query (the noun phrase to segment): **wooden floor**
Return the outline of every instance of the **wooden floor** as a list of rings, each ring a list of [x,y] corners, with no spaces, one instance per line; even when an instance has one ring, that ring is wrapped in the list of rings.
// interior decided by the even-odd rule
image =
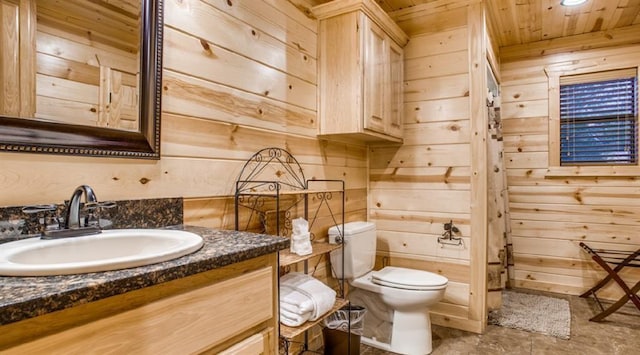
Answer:
[[[433,325],[433,355],[472,354],[548,354],[553,355],[560,354],[565,355],[572,354],[581,355],[585,354],[594,355],[635,355],[640,354],[640,312],[630,302],[618,312],[610,316],[603,322],[595,323],[587,320],[600,311],[592,300],[577,297],[554,294],[547,294],[551,296],[569,299],[571,311],[571,340],[564,340],[549,336],[490,325],[485,333],[480,335]],[[392,353],[361,345],[361,355],[387,355]]]

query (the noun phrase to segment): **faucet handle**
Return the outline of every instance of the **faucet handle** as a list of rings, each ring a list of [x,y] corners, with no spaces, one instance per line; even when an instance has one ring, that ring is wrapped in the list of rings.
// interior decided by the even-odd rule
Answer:
[[[38,218],[38,222],[44,230],[58,229],[61,223],[59,218],[56,213],[58,206],[54,204],[42,204],[40,205],[36,205],[26,206],[22,208],[22,212],[26,214],[33,214],[44,213],[44,217]]]
[[[88,202],[84,203],[84,210],[88,212],[84,217],[84,227],[101,227],[101,223],[100,212],[101,209],[108,209],[116,207],[117,205],[114,201],[110,201],[100,202],[96,201],[94,202]]]
[[[22,208],[22,212],[27,214],[31,214],[43,212],[51,212],[56,211],[57,207],[56,205],[52,204],[43,204],[41,205],[36,205],[26,206]]]
[[[99,202],[95,201],[97,202],[88,202],[84,203],[84,209],[90,211],[100,208],[104,208],[108,209],[116,207],[117,205],[116,203],[112,201]]]
[[[99,203],[97,202],[86,202],[82,205],[82,209],[89,211],[92,211],[100,207]]]
[[[105,202],[100,202],[98,203],[99,207],[108,209],[117,207],[117,203],[113,201],[103,201]]]

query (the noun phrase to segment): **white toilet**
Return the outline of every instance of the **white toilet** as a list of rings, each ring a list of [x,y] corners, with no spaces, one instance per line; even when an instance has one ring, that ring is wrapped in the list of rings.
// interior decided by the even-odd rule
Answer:
[[[352,287],[366,290],[380,296],[384,304],[393,310],[393,321],[390,344],[383,343],[366,337],[362,337],[362,343],[382,349],[402,354],[429,354],[432,350],[432,344],[431,325],[429,315],[429,308],[442,299],[448,282],[447,278],[431,272],[388,266],[378,271],[372,271],[375,263],[376,247],[376,231],[375,224],[368,222],[352,222],[344,224],[344,236],[345,240],[344,257],[344,277]],[[342,252],[338,250],[331,253],[331,262],[334,275],[339,278],[342,268]],[[329,231],[329,241],[334,243],[339,236],[337,227],[332,227]]]

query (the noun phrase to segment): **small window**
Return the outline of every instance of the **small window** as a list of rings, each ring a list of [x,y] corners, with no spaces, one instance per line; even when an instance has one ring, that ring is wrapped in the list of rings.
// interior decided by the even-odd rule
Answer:
[[[560,77],[560,165],[623,165],[638,164],[638,90],[636,69],[626,69],[606,72]]]

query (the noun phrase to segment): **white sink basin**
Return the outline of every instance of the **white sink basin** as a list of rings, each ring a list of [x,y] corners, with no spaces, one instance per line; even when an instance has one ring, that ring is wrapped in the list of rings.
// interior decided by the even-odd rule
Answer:
[[[203,244],[202,236],[189,232],[176,230],[152,229],[119,229],[117,230],[106,230],[99,234],[48,240],[37,238],[32,238],[0,244],[0,275],[11,276],[41,276],[70,274],[114,270],[151,264],[171,260],[194,252],[201,248]]]

